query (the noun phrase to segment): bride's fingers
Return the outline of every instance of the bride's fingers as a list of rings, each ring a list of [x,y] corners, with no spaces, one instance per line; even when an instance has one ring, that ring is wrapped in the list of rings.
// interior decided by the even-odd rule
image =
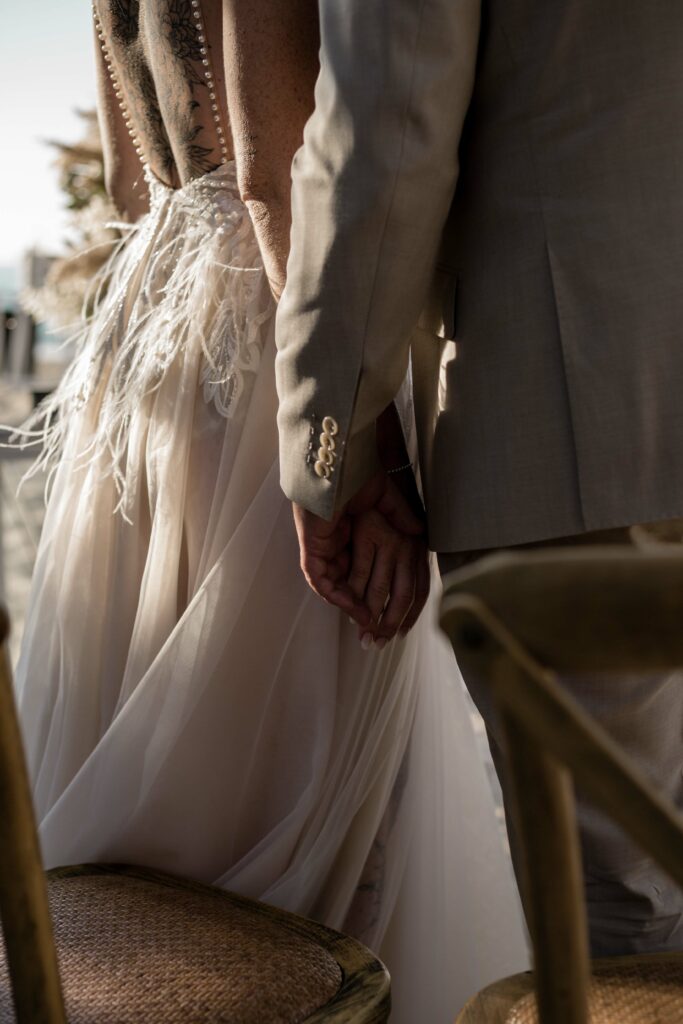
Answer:
[[[414,544],[408,541],[401,544],[397,552],[394,563],[393,577],[390,583],[390,595],[375,639],[392,640],[410,611],[414,602],[416,589],[416,555]]]
[[[402,533],[416,536],[424,533],[424,522],[413,510],[409,502],[387,474],[383,470],[371,478],[349,502],[346,511],[353,517],[374,509],[381,514],[392,527]]]
[[[305,578],[309,586],[319,597],[341,609],[362,627],[370,623],[370,616],[369,612],[363,603],[357,599],[346,583],[343,575],[345,567],[343,560],[330,563],[323,559],[311,555],[304,551],[301,558],[301,567]]]
[[[362,599],[357,598],[349,586],[347,580],[350,559],[348,550],[344,550],[332,560],[322,562],[312,581],[315,585],[314,589],[325,601],[339,608],[347,614],[362,627],[368,624],[370,620],[370,615]]]
[[[335,558],[349,548],[351,533],[351,522],[349,517],[345,517],[338,522],[336,528],[330,536],[328,540],[327,553],[327,558]]]
[[[431,584],[431,576],[428,557],[425,549],[418,554],[416,569],[416,579],[414,601],[400,628],[400,635],[404,638],[417,621],[425,605],[429,595]]]
[[[318,522],[314,521],[310,524],[306,524],[299,537],[300,545],[313,556],[329,560],[334,559],[349,545],[351,528],[350,520],[346,518],[338,523],[332,531],[323,531],[318,528]]]
[[[424,532],[424,524],[411,508],[409,503],[392,481],[388,480],[385,490],[376,507],[394,529],[404,534],[418,536]]]
[[[342,580],[348,583],[348,578],[350,566],[350,553],[348,547],[341,551],[330,564],[328,576],[335,581]]]
[[[362,627],[370,623],[370,614],[363,602],[356,597],[346,581],[350,557],[349,544],[351,525],[348,517],[340,517],[335,521],[327,522],[295,505],[294,516],[300,551],[300,567],[309,586],[317,595],[344,612]]]
[[[395,575],[396,553],[396,547],[393,543],[379,546],[376,551],[372,572],[365,591],[365,602],[370,612],[374,623],[378,623],[389,597],[392,587],[392,581]]]
[[[348,516],[338,515],[329,522],[311,513],[303,507],[293,504],[293,516],[301,553],[303,561],[304,555],[327,559],[334,558],[349,543],[351,528],[351,522]]]
[[[348,577],[348,585],[358,600],[363,600],[370,577],[375,559],[376,547],[375,543],[368,531],[359,527],[354,533],[351,557],[351,565]]]
[[[365,604],[357,599],[345,581],[336,581],[324,576],[319,582],[317,592],[324,600],[340,609],[362,628],[367,627],[371,622],[370,614]]]

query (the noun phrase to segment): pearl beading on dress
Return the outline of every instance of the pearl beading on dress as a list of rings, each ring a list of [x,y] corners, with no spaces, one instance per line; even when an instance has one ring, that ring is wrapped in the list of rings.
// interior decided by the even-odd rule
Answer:
[[[205,81],[211,106],[211,115],[214,122],[221,155],[220,165],[229,163],[229,154],[221,119],[215,80],[210,58],[201,10],[200,0],[191,0],[193,20],[197,34]],[[142,163],[146,178],[149,184],[149,171],[141,141],[135,129],[133,119],[125,103],[124,96],[111,53],[107,44],[106,37],[97,8],[96,0],[92,0],[92,10],[96,32],[115,96],[135,151]]]
[[[134,149],[146,170],[146,162],[141,141],[135,129],[132,117],[124,101],[124,95],[108,45],[96,4],[96,0],[92,0],[92,7],[95,29],[100,45],[104,62],[107,68],[114,94],[118,102],[126,128],[133,144]]]
[[[133,224],[117,224],[122,238],[92,284],[92,311],[72,338],[77,354],[60,385],[26,425],[41,440],[42,452],[35,469],[54,465],[62,450],[71,414],[85,407],[97,392],[102,397],[93,435],[82,455],[84,465],[96,461],[112,473],[120,499],[118,507],[125,516],[128,502],[134,497],[136,484],[126,469],[129,436],[136,409],[160,388],[171,364],[199,347],[199,381],[205,402],[215,407],[218,414],[229,419],[249,390],[249,382],[257,373],[266,336],[264,326],[273,316],[274,308],[249,214],[239,195],[234,159],[228,158],[226,142],[221,143],[223,158],[218,167],[175,188],[158,179],[149,165],[128,110],[96,6],[98,0],[92,0],[94,22],[108,72],[128,131],[142,165],[149,196],[149,210]],[[217,125],[220,117],[207,53],[201,56]],[[200,43],[206,42],[200,16],[194,18]]]
[[[205,78],[211,107],[212,118],[216,127],[216,131],[219,141],[221,156],[221,163],[226,163],[228,159],[228,152],[224,130],[221,123],[215,80],[206,42],[206,35],[201,10],[200,0],[191,0],[193,19],[197,32]]]

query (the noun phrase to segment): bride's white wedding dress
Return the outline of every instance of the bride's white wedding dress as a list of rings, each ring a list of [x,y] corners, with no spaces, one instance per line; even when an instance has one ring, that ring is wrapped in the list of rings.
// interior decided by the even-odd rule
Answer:
[[[358,936],[382,956],[391,970],[396,1024],[446,1024],[465,999],[486,982],[526,966],[527,956],[515,889],[452,653],[436,632],[434,602],[406,640],[365,653],[349,620],[311,594],[300,573],[291,510],[278,485],[273,307],[248,214],[238,195],[232,162],[173,192],[148,174],[152,205],[113,258],[107,292],[81,336],[80,353],[48,407],[45,459],[60,451],[35,570],[21,657],[16,672],[18,699],[46,867],[86,861],[134,862],[210,882],[309,916]]]

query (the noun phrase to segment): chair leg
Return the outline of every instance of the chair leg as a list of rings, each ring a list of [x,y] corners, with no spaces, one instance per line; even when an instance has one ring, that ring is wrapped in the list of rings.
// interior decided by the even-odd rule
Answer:
[[[535,983],[541,1024],[588,1024],[589,951],[580,854],[574,821],[574,798],[569,774],[540,747],[524,727],[512,714],[502,712],[500,724],[507,755],[508,783],[516,826],[521,839],[522,895],[534,949]],[[499,659],[499,684],[505,685],[506,675],[520,669],[507,659]]]
[[[45,876],[42,868],[20,735],[14,706],[10,673],[5,645],[0,648],[0,821],[0,859],[3,869],[0,879],[0,910],[18,1024],[66,1024],[48,906]]]
[[[547,842],[551,844],[557,823],[551,817],[543,821],[544,806],[554,804],[557,814],[575,813],[567,797],[562,797],[560,780],[564,764],[568,764],[583,795],[618,823],[683,887],[683,839],[681,814],[648,783],[643,780],[623,752],[596,722],[590,719],[561,687],[529,654],[479,599],[464,595],[451,602],[441,623],[458,641],[457,650],[461,661],[471,661],[478,673],[487,672],[494,682],[496,703],[507,733],[508,759],[515,763],[513,787],[525,796],[514,821],[522,831],[521,813],[527,817],[522,838],[532,852],[540,830],[547,830]],[[526,907],[535,948],[537,971],[544,973],[548,955],[554,955],[552,942],[534,934],[535,908],[530,907],[530,893],[544,867],[539,853],[529,856]],[[567,965],[577,958],[585,964],[587,958],[578,946],[557,951]],[[558,871],[570,868],[560,849],[549,847],[554,852],[546,859]],[[561,1020],[582,1020],[550,1014],[544,1018],[554,1024]],[[544,759],[540,754],[538,743],[554,752]],[[538,902],[548,899],[553,907],[553,894],[551,889]],[[563,905],[555,902],[555,913],[558,917]]]
[[[477,599],[465,596],[450,605],[447,632],[458,640],[457,655],[466,677],[468,665],[474,674],[490,679],[498,712],[508,771],[507,782],[514,822],[520,840],[516,867],[520,869],[522,897],[534,948],[535,983],[541,1024],[587,1024],[590,968],[587,925],[579,846],[575,827],[574,800],[570,778],[563,766],[540,747],[531,730],[532,722],[524,722],[515,712],[515,694],[527,690],[532,683],[534,666],[516,642]]]
[[[621,826],[671,877],[679,886],[683,887],[683,814],[648,781],[641,777],[628,756],[599,724],[589,716],[561,686],[556,676],[542,669],[492,617],[487,617],[484,628],[492,630],[491,640],[517,668],[509,674],[505,690],[499,692],[498,699],[512,716],[521,720],[517,710],[523,708],[523,721],[529,736],[541,738],[546,749],[552,749],[557,763],[570,766],[577,787],[583,796]]]

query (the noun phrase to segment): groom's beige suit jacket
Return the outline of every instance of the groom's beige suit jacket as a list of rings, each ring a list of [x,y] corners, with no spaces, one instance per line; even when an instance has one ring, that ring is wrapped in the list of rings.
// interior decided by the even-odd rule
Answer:
[[[376,467],[374,420],[398,392],[411,362],[431,547],[444,551],[486,548],[683,515],[683,3],[679,0],[321,0],[321,67],[314,112],[294,164],[292,250],[277,325],[282,484],[287,496],[328,518]],[[443,341],[457,339],[440,399],[437,386]]]

